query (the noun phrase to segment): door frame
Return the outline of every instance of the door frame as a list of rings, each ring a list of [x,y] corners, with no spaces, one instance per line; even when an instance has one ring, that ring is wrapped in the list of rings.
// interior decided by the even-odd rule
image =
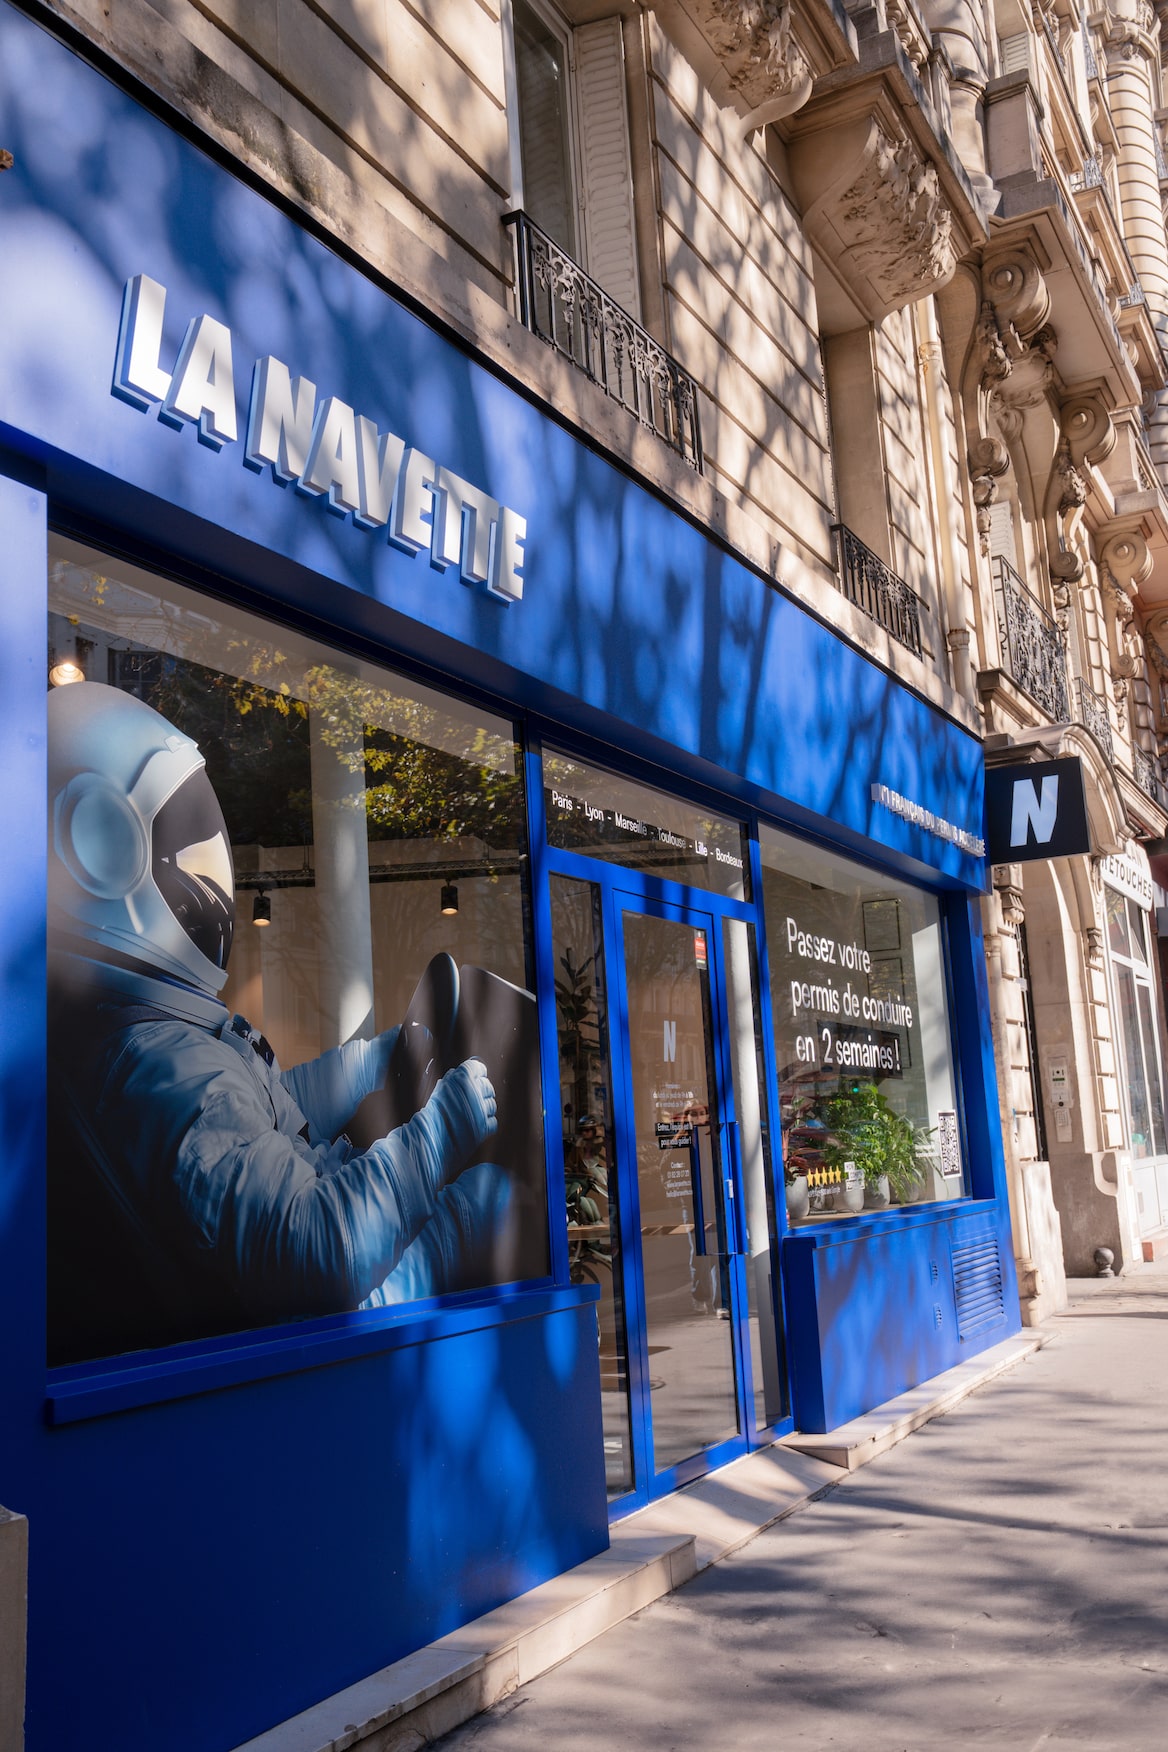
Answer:
[[[626,1315],[634,1471],[634,1498],[649,1500],[750,1451],[753,1395],[749,1385],[750,1345],[741,1212],[745,1205],[740,1162],[733,1144],[734,1096],[727,1037],[729,1028],[719,916],[707,908],[647,897],[639,889],[612,884],[602,898],[606,943],[612,942],[612,958],[606,975],[610,1001],[609,1036],[612,1055],[613,1113],[621,1191],[619,1218]],[[723,1223],[727,1241],[725,1260],[730,1293],[730,1375],[739,1427],[736,1434],[659,1470],[653,1463],[653,1414],[648,1362],[648,1314],[642,1234],[624,920],[628,913],[705,931],[708,942],[710,1073],[715,1084],[711,1106],[716,1106]],[[732,1187],[733,1213],[726,1202],[726,1185]]]
[[[776,1074],[757,819],[730,801],[694,788],[661,784],[662,774],[649,775],[620,761],[613,749],[581,756],[653,788],[727,813],[743,824],[752,901],[740,901],[583,853],[548,846],[540,735],[531,725],[525,760],[533,916],[534,982],[538,1003],[543,1074],[551,1265],[555,1282],[569,1282],[568,1231],[559,1217],[563,1184],[562,1134],[559,1119],[559,1067],[549,878],[554,874],[593,884],[600,890],[607,982],[611,994],[619,985],[620,1033],[615,1013],[609,1015],[614,1134],[620,1134],[628,1099],[626,1058],[627,1026],[623,942],[616,911],[619,893],[641,908],[664,906],[709,916],[717,942],[713,952],[715,1041],[721,1087],[733,1097],[728,1050],[728,1016],[723,964],[723,919],[732,918],[753,927],[763,1059],[763,1093],[770,1119],[769,1197],[773,1298],[765,1314],[774,1320],[784,1386],[785,1416],[761,1428],[754,1421],[744,1254],[732,1255],[732,1267],[743,1276],[735,1297],[742,1310],[742,1332],[734,1340],[736,1383],[742,1427],[736,1439],[704,1451],[653,1477],[641,1404],[649,1391],[644,1365],[644,1307],[640,1282],[625,1285],[636,1292],[635,1309],[626,1305],[626,1322],[637,1342],[627,1346],[634,1489],[609,1501],[609,1518],[614,1521],[734,1458],[770,1445],[794,1428],[781,1256],[787,1222],[778,1120]],[[628,1258],[630,1200],[622,1200],[618,1226],[623,1257]],[[743,1197],[741,1164],[736,1144],[733,1154],[737,1198]],[[633,1253],[640,1278],[640,1236],[636,1233]]]

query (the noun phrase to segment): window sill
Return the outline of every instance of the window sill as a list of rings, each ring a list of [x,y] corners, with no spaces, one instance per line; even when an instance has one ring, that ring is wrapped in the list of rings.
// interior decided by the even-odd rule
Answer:
[[[45,1400],[46,1422],[55,1427],[347,1361],[570,1309],[599,1299],[597,1286],[512,1286],[443,1305],[413,1306],[337,1317],[170,1348],[161,1353],[144,1352],[61,1369],[50,1373]]]
[[[920,1204],[801,1221],[787,1230],[783,1243],[798,1242],[814,1248],[854,1241],[891,1228],[927,1226],[979,1214],[996,1212],[998,1207],[994,1200],[963,1197]]]

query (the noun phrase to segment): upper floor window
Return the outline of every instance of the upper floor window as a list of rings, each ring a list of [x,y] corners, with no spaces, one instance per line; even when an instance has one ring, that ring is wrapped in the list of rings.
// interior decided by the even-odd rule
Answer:
[[[566,29],[554,29],[545,16],[523,0],[514,0],[514,47],[524,208],[537,225],[571,255],[577,256],[573,135],[569,86],[569,38]]]
[[[640,320],[640,303],[624,48],[621,18],[611,17],[573,28],[559,12],[534,0],[512,0],[510,42],[513,73],[513,198],[533,222],[605,289],[627,313]]]

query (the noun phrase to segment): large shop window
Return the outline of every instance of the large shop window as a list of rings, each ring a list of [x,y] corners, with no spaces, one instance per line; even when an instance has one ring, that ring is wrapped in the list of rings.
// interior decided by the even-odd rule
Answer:
[[[760,836],[788,1211],[794,1223],[843,1218],[861,1211],[959,1197],[965,1192],[938,904],[930,895],[764,826]]]
[[[1120,1023],[1121,1044],[1126,1068],[1126,1089],[1132,1155],[1137,1161],[1166,1153],[1167,1147],[1159,1045],[1154,1019],[1153,988],[1146,911],[1106,883],[1103,890],[1108,929],[1108,950]]]
[[[61,1364],[312,1316],[338,1315],[546,1275],[548,1252],[538,1044],[531,987],[523,769],[511,723],[59,537],[51,548],[49,640],[50,903],[49,1292],[50,1361]]]

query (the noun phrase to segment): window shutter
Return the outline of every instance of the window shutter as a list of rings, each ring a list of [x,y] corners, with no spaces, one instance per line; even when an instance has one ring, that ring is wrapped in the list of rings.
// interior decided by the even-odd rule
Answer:
[[[994,501],[989,508],[989,547],[991,557],[1004,557],[1016,570],[1017,564],[1012,502],[1004,497]]]
[[[576,82],[587,272],[633,317],[640,320],[640,311],[621,19],[610,17],[575,30]]]
[[[1011,36],[999,38],[999,47],[1000,69],[1003,75],[1020,71],[1031,71],[1031,47],[1028,33],[1022,32]]]

